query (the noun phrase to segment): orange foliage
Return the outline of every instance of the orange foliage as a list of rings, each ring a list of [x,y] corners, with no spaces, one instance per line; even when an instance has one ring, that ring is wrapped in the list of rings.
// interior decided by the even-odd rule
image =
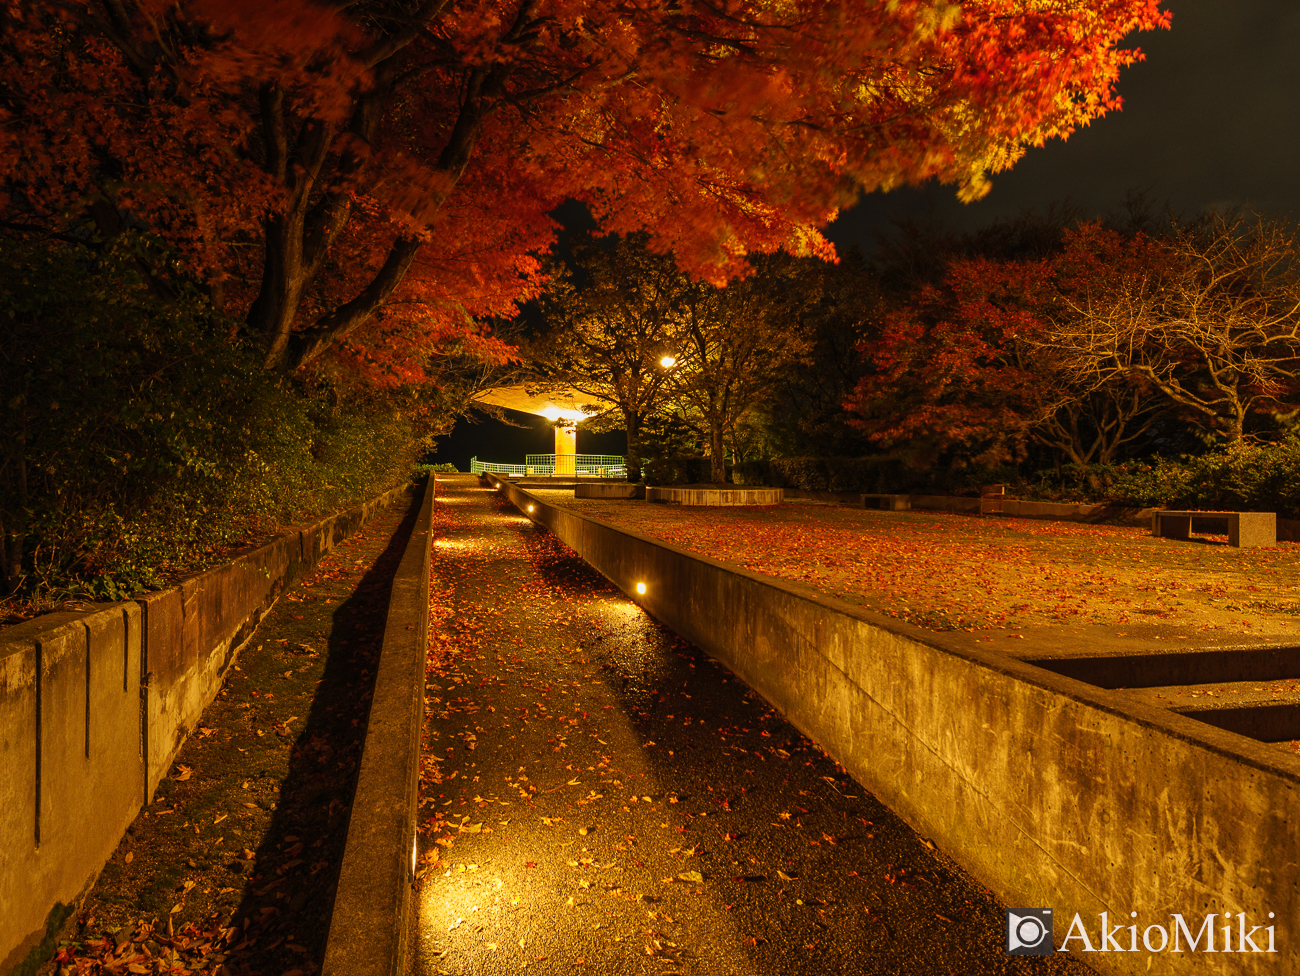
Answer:
[[[534,258],[554,239],[550,211],[569,198],[586,203],[606,233],[648,229],[654,250],[673,251],[685,270],[716,283],[744,272],[746,253],[777,250],[833,256],[817,229],[860,193],[933,177],[959,184],[966,199],[987,192],[987,174],[1008,167],[1024,151],[1119,106],[1114,87],[1120,68],[1141,56],[1117,46],[1127,33],[1169,24],[1157,0],[1004,0],[861,2],[850,0],[608,2],[604,0],[372,0],[332,8],[309,0],[63,0],[41,5],[9,5],[0,16],[0,218],[14,230],[63,232],[92,218],[101,235],[131,224],[153,228],[180,248],[190,271],[267,343],[267,366],[298,367],[331,350],[375,367],[375,376],[415,375],[429,356],[466,342],[488,358],[509,355],[475,323],[482,316],[505,315],[542,285]]]

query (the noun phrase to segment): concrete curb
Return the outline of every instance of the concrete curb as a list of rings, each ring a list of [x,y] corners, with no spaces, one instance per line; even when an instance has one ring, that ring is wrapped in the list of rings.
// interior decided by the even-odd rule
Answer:
[[[1300,762],[1279,749],[993,651],[983,651],[869,612],[802,586],[751,573],[544,502],[508,484],[507,497],[577,553],[654,616],[728,666],[882,800],[1010,905],[1051,907],[1057,912],[1059,945],[1077,911],[1094,946],[1102,945],[1097,918],[1103,913],[1122,922],[1126,950],[1131,912],[1136,912],[1139,934],[1154,923],[1172,931],[1177,914],[1197,933],[1206,918],[1228,912],[1251,927],[1278,924],[1277,952],[1217,954],[1215,972],[1249,974],[1300,971],[1300,941],[1291,927],[1300,916],[1300,873],[1294,868],[1296,796],[1300,793]],[[1208,961],[1191,952],[1139,952],[1089,951],[1079,956],[1102,973],[1201,973]]]
[[[38,965],[52,953],[59,929],[88,892],[125,831],[152,794],[258,624],[284,590],[313,567],[321,556],[410,489],[405,483],[369,501],[308,527],[288,529],[264,544],[168,589],[88,611],[50,614],[0,630],[0,974]]]
[[[424,708],[424,682],[429,612],[428,608],[432,511],[437,483],[431,474],[417,520],[394,579],[341,870],[322,970],[323,976],[401,976],[405,973],[415,856],[418,781]]]

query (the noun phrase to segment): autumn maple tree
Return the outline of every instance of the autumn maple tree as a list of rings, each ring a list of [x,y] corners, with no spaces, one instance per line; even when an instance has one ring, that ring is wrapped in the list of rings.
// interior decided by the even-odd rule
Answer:
[[[1023,261],[970,257],[952,259],[938,283],[921,285],[886,316],[881,333],[859,347],[870,365],[845,405],[857,415],[851,422],[882,446],[894,446],[918,439],[936,450],[956,447],[979,464],[996,464],[1021,458],[1031,444],[1049,450],[1056,458],[1077,464],[1108,463],[1148,436],[1154,424],[1170,412],[1171,403],[1148,378],[1105,357],[1095,334],[1091,343],[1081,341],[1089,329],[1082,308],[1118,308],[1101,296],[1159,292],[1171,259],[1163,244],[1142,234],[1126,236],[1093,224],[1058,229],[1056,253]]]
[[[267,368],[292,371],[330,356],[384,383],[418,378],[423,363],[450,345],[492,359],[509,353],[477,323],[485,316],[506,315],[541,286],[536,258],[556,232],[550,212],[567,198],[584,202],[604,232],[649,231],[650,247],[715,284],[746,269],[746,254],[777,250],[831,256],[817,229],[860,193],[937,176],[973,200],[1026,150],[1118,107],[1117,72],[1141,55],[1118,45],[1128,33],[1169,23],[1157,0],[905,0],[888,4],[839,0],[648,0],[638,4],[598,0],[370,0],[339,6],[303,0],[57,0],[6,7],[0,18],[0,184],[4,233],[88,245],[145,227],[179,250],[177,269],[201,283],[214,303],[262,345]]]
[[[1157,241],[1140,234],[1129,238],[1094,225],[1082,228],[1073,238],[1074,266],[1064,284],[1049,328],[1036,342],[1076,378],[1096,389],[1137,383],[1220,441],[1237,444],[1247,435],[1252,414],[1292,415],[1300,406],[1300,237],[1292,224],[1245,214],[1212,213],[1174,228],[1165,240]]]

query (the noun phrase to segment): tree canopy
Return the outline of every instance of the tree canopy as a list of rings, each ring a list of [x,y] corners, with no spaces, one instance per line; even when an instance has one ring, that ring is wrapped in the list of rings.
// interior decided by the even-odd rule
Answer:
[[[268,368],[293,370],[329,355],[379,383],[418,378],[424,361],[449,346],[501,359],[509,350],[478,324],[485,316],[507,315],[542,286],[537,257],[554,238],[553,209],[568,198],[586,203],[603,232],[648,231],[653,251],[673,253],[683,270],[715,283],[745,272],[750,252],[833,253],[817,229],[861,193],[937,176],[973,200],[1029,146],[1067,134],[1118,105],[1118,70],[1141,56],[1119,44],[1131,32],[1169,24],[1157,0],[901,0],[885,4],[839,0],[643,0],[369,0],[338,6],[303,0],[56,0],[7,6],[0,16],[0,220],[6,233],[96,244],[131,228],[149,228],[178,249],[180,265],[262,345]]]

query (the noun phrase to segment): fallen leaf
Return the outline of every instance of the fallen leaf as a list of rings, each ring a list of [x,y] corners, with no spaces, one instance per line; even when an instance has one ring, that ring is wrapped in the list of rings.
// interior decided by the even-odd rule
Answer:
[[[694,883],[703,883],[704,879],[701,873],[697,871],[680,872],[677,876],[681,880]]]
[[[191,767],[184,765],[178,764],[177,768],[177,772],[173,774],[172,778],[176,781],[181,782],[188,780],[191,776],[193,771]]]

